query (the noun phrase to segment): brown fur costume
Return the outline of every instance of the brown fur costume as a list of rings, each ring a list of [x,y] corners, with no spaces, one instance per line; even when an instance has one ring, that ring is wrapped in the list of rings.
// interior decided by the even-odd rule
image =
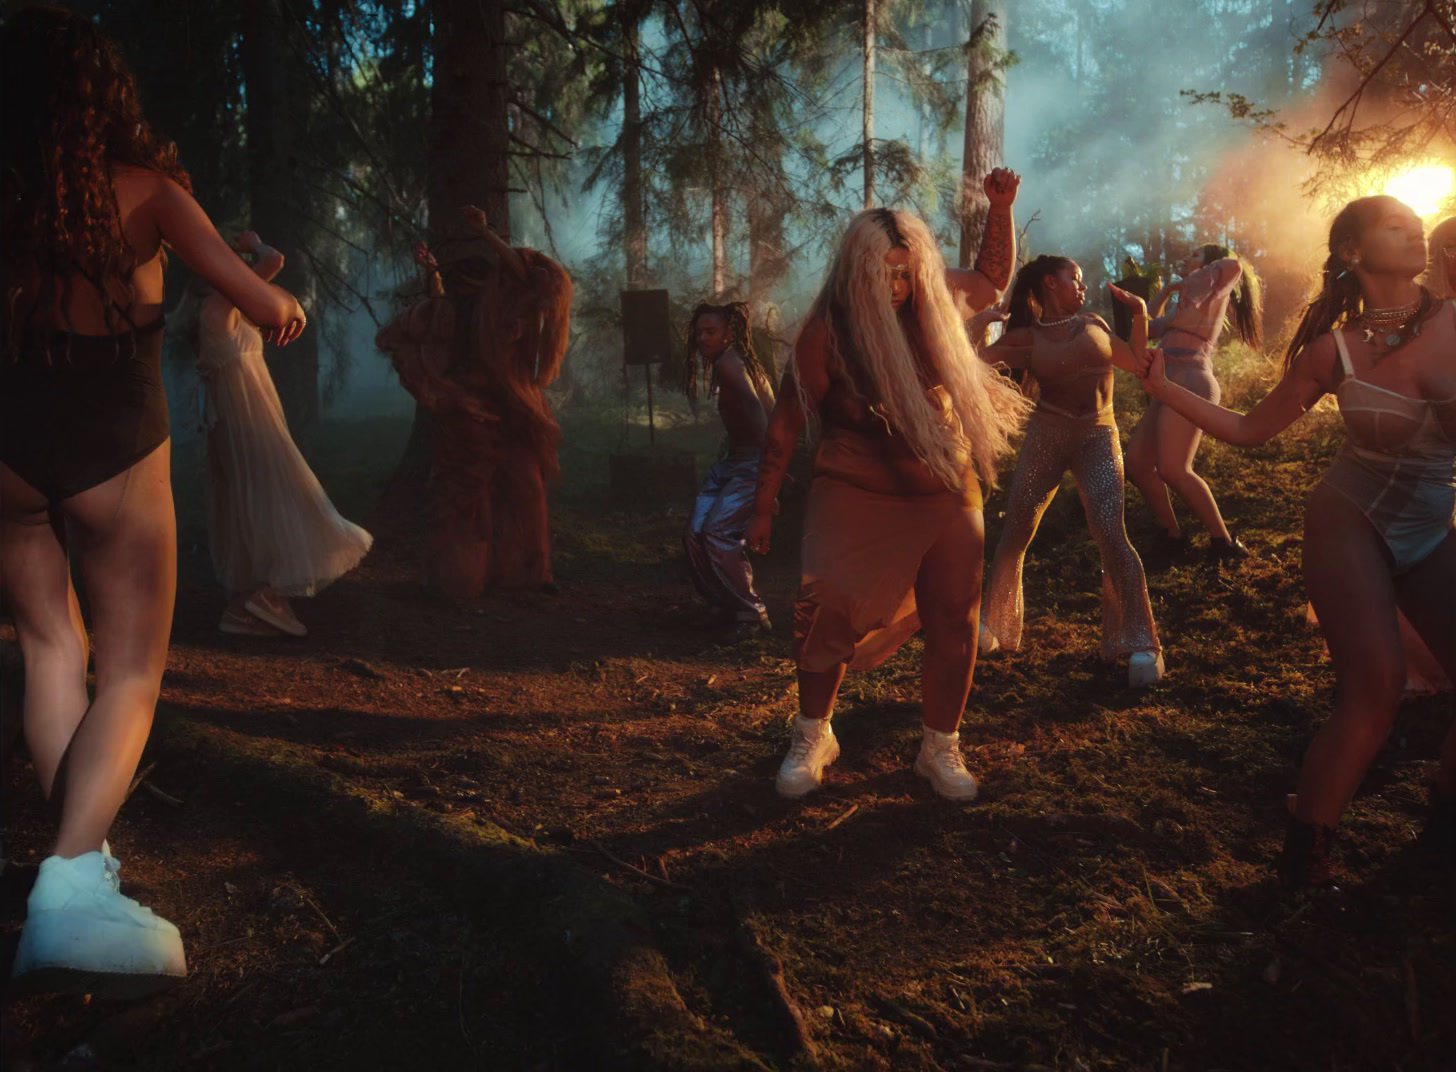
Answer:
[[[471,258],[445,268],[445,294],[422,297],[377,334],[377,345],[391,357],[403,385],[432,416],[426,574],[430,583],[447,594],[469,598],[480,594],[488,584],[509,588],[539,587],[552,582],[546,485],[560,474],[557,452],[561,434],[543,390],[560,372],[568,339],[573,284],[564,269],[536,250],[518,249],[528,273],[522,281],[491,258]]]

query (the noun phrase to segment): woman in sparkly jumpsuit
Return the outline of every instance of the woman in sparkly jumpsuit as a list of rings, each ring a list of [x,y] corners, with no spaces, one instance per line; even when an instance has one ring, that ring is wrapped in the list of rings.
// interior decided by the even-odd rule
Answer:
[[[1124,483],[1121,451],[1113,411],[1113,367],[1133,370],[1133,351],[1145,348],[1148,322],[1145,309],[1135,321],[1131,349],[1097,315],[1081,313],[1086,293],[1080,267],[1068,258],[1042,255],[1020,269],[1008,303],[1007,332],[984,356],[1030,373],[1039,387],[1039,399],[1028,425],[1009,492],[1004,526],[995,552],[980,633],[981,652],[1014,651],[1020,646],[1024,615],[1022,571],[1025,554],[1066,470],[1071,469],[1103,566],[1101,656],[1107,661],[1128,656],[1130,686],[1149,686],[1162,676],[1163,662],[1140,559],[1128,540],[1124,523]],[[1132,302],[1131,296],[1113,287],[1120,300]]]
[[[1397,614],[1402,611],[1449,676],[1456,672],[1456,528],[1456,304],[1436,296],[1416,281],[1428,264],[1420,217],[1395,198],[1376,196],[1351,201],[1332,221],[1321,291],[1309,305],[1287,351],[1283,379],[1246,415],[1224,409],[1172,383],[1159,351],[1148,351],[1138,369],[1150,394],[1210,434],[1234,445],[1259,445],[1285,429],[1326,394],[1336,395],[1347,439],[1307,502],[1302,548],[1304,583],[1329,647],[1336,680],[1335,708],[1314,737],[1303,761],[1279,869],[1286,886],[1325,885],[1333,882],[1332,844],[1336,825],[1390,732],[1407,674]],[[1434,780],[1433,811],[1421,838],[1449,862],[1456,858],[1456,731],[1455,726],[1446,736]]]

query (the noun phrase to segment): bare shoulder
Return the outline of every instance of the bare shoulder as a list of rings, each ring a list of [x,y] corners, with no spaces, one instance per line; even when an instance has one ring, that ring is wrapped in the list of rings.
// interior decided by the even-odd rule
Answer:
[[[953,301],[962,317],[967,318],[987,308],[997,300],[1000,292],[986,275],[977,269],[947,268],[946,273],[946,282]]]
[[[1333,332],[1326,332],[1313,340],[1302,349],[1295,357],[1286,376],[1300,376],[1318,384],[1326,390],[1330,390],[1335,380],[1334,370],[1338,360],[1338,353]]]
[[[1112,330],[1105,320],[1098,314],[1093,313],[1085,314],[1082,318],[1085,324],[1097,327],[1109,335],[1113,334]]]

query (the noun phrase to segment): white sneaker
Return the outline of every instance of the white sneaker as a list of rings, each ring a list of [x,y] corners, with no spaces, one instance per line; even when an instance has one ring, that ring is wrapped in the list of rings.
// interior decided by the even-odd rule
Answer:
[[[802,797],[820,786],[824,769],[838,758],[839,746],[828,719],[813,719],[795,715],[790,746],[776,777],[776,790],[782,796],[793,799]]]
[[[1128,684],[1130,688],[1147,687],[1159,681],[1166,671],[1163,656],[1161,651],[1145,650],[1136,652],[1130,656],[1128,670]]]
[[[978,635],[978,652],[982,655],[990,655],[998,652],[1002,649],[999,640],[984,621],[979,624]]]
[[[978,793],[978,784],[967,769],[959,748],[959,732],[944,734],[927,726],[923,728],[922,746],[914,764],[915,773],[928,779],[937,793],[947,799],[967,801],[975,799]]]
[[[12,968],[13,983],[22,989],[93,994],[108,997],[140,997],[182,980],[187,975],[185,958],[178,928],[119,892],[118,861],[95,851],[70,859],[52,856],[43,861],[28,900],[27,914]]]

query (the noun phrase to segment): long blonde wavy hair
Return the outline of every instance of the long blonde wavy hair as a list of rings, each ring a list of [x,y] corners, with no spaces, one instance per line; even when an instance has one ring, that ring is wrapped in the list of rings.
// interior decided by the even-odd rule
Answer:
[[[879,410],[893,429],[948,488],[963,490],[967,451],[978,475],[989,487],[997,486],[996,462],[1011,451],[1011,436],[1019,429],[1032,404],[1008,382],[977,358],[946,281],[946,267],[932,233],[920,218],[903,210],[873,209],[857,213],[848,225],[808,319],[821,318],[828,331],[831,362],[846,375],[851,387]],[[917,338],[912,340],[892,304],[885,256],[895,246],[908,249],[911,291],[908,304]],[[951,423],[929,395],[918,373],[915,351],[921,347],[944,387],[957,420]],[[812,413],[798,375],[794,376],[805,412]]]

